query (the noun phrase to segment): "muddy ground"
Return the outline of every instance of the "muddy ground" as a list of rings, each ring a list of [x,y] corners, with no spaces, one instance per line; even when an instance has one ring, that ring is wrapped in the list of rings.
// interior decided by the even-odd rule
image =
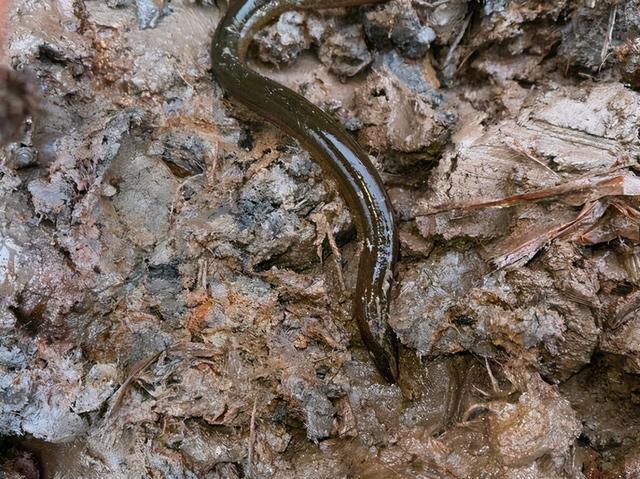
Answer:
[[[225,6],[177,0],[166,6],[141,0],[1,0],[8,17],[0,35],[0,127],[0,477],[12,478],[640,478],[640,232],[639,228],[640,10],[640,1],[393,0],[379,6],[286,14],[256,37],[251,57],[255,68],[299,92],[335,116],[371,155],[384,179],[400,219],[401,255],[390,322],[402,344],[400,382],[389,386],[378,375],[349,316],[359,246],[351,217],[335,188],[297,143],[229,100],[211,78],[208,42]]]

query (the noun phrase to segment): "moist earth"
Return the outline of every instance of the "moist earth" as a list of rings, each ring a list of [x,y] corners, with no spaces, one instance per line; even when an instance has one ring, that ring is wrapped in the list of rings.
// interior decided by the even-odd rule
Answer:
[[[640,478],[640,211],[639,207],[640,19],[639,1],[391,0],[376,6],[286,13],[256,36],[250,55],[251,67],[293,89],[334,116],[373,158],[398,212],[401,251],[389,321],[401,344],[399,382],[387,385],[377,373],[350,315],[360,247],[351,215],[330,180],[295,141],[228,99],[212,79],[208,42],[225,8],[224,2],[125,0],[14,0],[0,28],[0,168],[0,476],[12,479],[67,478],[527,478]]]

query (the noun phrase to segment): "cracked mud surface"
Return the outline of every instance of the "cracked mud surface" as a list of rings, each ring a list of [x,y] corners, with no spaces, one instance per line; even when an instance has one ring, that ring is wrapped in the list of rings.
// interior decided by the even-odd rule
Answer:
[[[640,107],[640,5],[634,1],[390,1],[375,7],[286,14],[255,37],[251,66],[299,92],[330,113],[369,151],[382,175],[400,219],[401,256],[390,323],[402,344],[400,383],[391,386],[380,379],[349,316],[359,248],[351,216],[331,183],[296,142],[229,100],[211,79],[208,42],[222,12],[212,2],[125,0],[15,0],[0,7],[0,127],[0,478],[61,478],[632,478],[640,476],[640,182],[637,178]]]

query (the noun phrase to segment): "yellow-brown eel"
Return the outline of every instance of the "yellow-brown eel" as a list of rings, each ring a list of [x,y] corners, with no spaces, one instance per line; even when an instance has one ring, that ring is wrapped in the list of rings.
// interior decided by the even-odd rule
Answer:
[[[221,87],[233,98],[299,141],[327,175],[335,181],[353,216],[359,237],[364,244],[360,254],[358,275],[353,305],[353,312],[363,341],[369,350],[378,369],[386,380],[394,383],[398,376],[398,358],[396,338],[387,323],[394,271],[399,249],[395,216],[391,203],[378,173],[363,150],[332,117],[293,91],[250,70],[244,60],[254,34],[285,11],[342,7],[378,3],[374,0],[231,0],[226,14],[219,24],[214,35],[211,52],[214,76]]]

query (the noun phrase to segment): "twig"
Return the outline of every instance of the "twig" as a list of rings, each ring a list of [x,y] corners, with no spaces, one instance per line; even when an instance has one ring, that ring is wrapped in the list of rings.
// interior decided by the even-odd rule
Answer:
[[[331,225],[323,212],[311,214],[310,216],[311,220],[316,224],[317,238],[314,242],[317,248],[317,254],[322,264],[323,259],[322,248],[325,238],[328,240],[333,256],[337,271],[338,279],[341,291],[345,291],[346,289],[344,277],[342,269],[342,258],[340,250],[333,234]]]
[[[453,210],[466,211],[489,208],[504,208],[525,203],[539,201],[561,196],[579,195],[584,196],[582,203],[594,201],[607,196],[640,196],[640,178],[632,174],[624,174],[620,175],[611,175],[587,177],[569,181],[555,186],[543,188],[499,199],[485,200],[456,203],[448,203],[437,205],[425,212],[421,212],[421,215],[431,215]]]
[[[247,479],[253,479],[253,462],[254,448],[256,437],[255,419],[257,410],[257,396],[254,400],[251,417],[250,424],[249,446],[248,449],[248,456]]]

